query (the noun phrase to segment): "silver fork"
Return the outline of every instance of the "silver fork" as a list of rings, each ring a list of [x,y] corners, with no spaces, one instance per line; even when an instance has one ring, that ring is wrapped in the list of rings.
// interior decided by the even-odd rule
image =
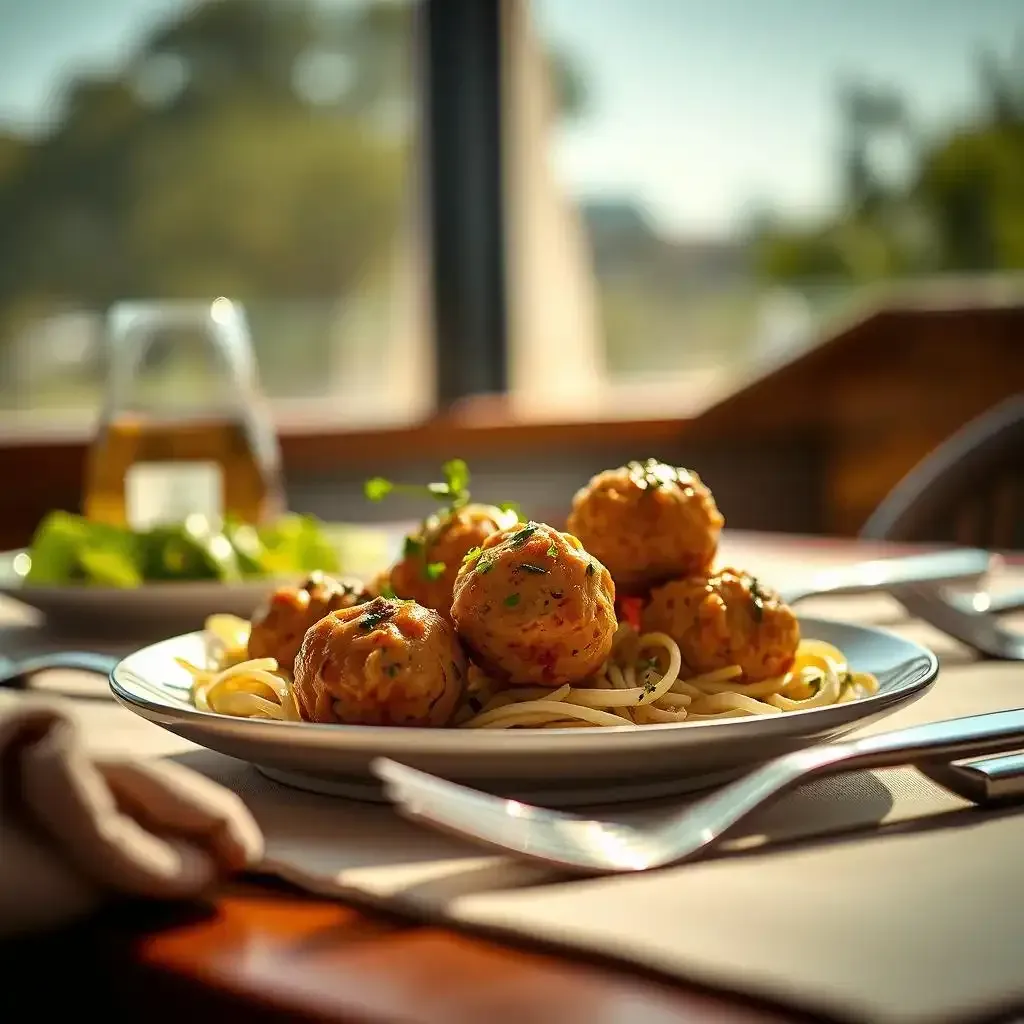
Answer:
[[[945,585],[977,583],[990,570],[993,555],[985,550],[972,548],[955,548],[947,550],[872,560],[817,572],[801,584],[780,589],[780,595],[790,605],[809,597],[863,593],[870,591],[888,591],[899,599],[904,590],[915,590],[925,586],[933,588]]]
[[[521,857],[582,874],[626,873],[650,870],[697,858],[731,833],[756,810],[791,789],[814,778],[859,769],[913,764],[940,784],[979,803],[1024,798],[1024,765],[1019,757],[1002,759],[1004,768],[995,772],[999,785],[979,785],[975,773],[958,771],[951,761],[1009,751],[1024,745],[1024,710],[1012,710],[921,725],[838,744],[821,745],[790,753],[768,763],[694,804],[658,827],[645,828],[573,816],[493,796],[453,783],[387,759],[376,758],[370,766],[403,816]]]
[[[0,656],[0,688],[24,689],[28,687],[32,676],[40,672],[55,669],[78,670],[108,676],[120,659],[116,656],[86,651],[55,651],[13,659]],[[106,698],[110,695],[104,690],[99,696]],[[88,694],[75,694],[82,697]]]

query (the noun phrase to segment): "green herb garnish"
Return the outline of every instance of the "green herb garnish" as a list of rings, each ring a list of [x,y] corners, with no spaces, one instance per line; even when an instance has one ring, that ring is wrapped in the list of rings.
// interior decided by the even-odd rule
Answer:
[[[596,571],[593,561],[587,563],[586,574],[588,576],[593,576]]]
[[[489,557],[485,556],[480,558],[475,569],[481,574],[485,574],[491,571],[493,567],[493,559]]]
[[[758,579],[752,576],[750,585],[752,613],[755,622],[760,623],[763,621],[764,609],[763,596]]]
[[[400,666],[396,663],[390,663],[384,667],[384,670],[390,678],[394,678],[400,670]]]
[[[389,599],[397,598],[397,595],[390,582],[386,582],[380,588],[380,596]]]
[[[480,558],[483,549],[479,546],[475,546],[470,548],[463,557],[463,564],[470,565]]]
[[[364,494],[370,500],[376,502],[382,500],[395,489],[395,485],[390,481],[381,477],[375,477],[365,481],[364,486]]]
[[[430,581],[435,581],[443,575],[446,569],[446,563],[442,562],[427,563],[424,567],[424,578]]]
[[[549,570],[541,566],[535,564],[523,562],[525,563],[520,563],[520,568],[525,571],[534,574],[548,574]]]
[[[680,478],[678,470],[653,458],[649,458],[643,462],[633,461],[627,464],[627,466],[631,480],[643,490],[652,489],[657,489],[668,484],[679,482]]]
[[[531,522],[526,526],[518,531],[509,538],[509,547],[516,548],[523,546],[536,531],[539,528],[537,524]]]
[[[359,621],[359,628],[364,632],[368,633],[395,615],[398,607],[391,601],[383,597],[379,597],[365,605],[363,614]]]
[[[423,552],[424,546],[424,542],[413,535],[407,535],[404,541],[403,552],[404,557],[408,559],[414,558]]]
[[[646,695],[653,693],[656,689],[658,682],[651,677],[651,672],[658,669],[658,662],[656,657],[651,657],[642,662],[644,669],[644,679],[642,685]]]
[[[520,602],[520,593],[512,593],[505,598],[503,603],[507,607],[512,608],[517,606]]]
[[[470,473],[466,461],[459,459],[452,459],[441,466],[443,481],[420,485],[397,483],[382,477],[374,477],[364,482],[364,494],[371,501],[381,501],[390,494],[396,492],[419,494],[425,493],[447,503],[449,512],[470,502],[470,494],[468,488]]]
[[[511,512],[515,513],[517,518],[520,518],[521,514],[521,507],[519,503],[515,502],[501,502],[496,506],[503,512]]]
[[[557,548],[553,541],[549,546],[546,552],[547,556],[553,558],[557,558]]]

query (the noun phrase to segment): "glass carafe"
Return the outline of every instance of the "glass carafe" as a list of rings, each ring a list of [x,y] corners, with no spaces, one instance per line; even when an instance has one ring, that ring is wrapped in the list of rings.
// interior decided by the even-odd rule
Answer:
[[[123,302],[112,308],[108,321],[108,373],[106,394],[99,427],[88,456],[83,510],[90,519],[139,529],[184,521],[189,515],[200,514],[215,520],[227,515],[255,524],[283,512],[279,451],[273,425],[258,386],[255,362],[243,309],[225,297],[206,302]]]

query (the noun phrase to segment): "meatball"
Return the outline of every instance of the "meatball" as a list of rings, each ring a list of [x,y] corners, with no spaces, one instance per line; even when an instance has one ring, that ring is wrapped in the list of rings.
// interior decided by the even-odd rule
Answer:
[[[438,611],[450,620],[454,581],[466,552],[481,545],[494,532],[513,525],[519,520],[516,514],[491,505],[469,504],[445,514],[428,518],[417,532],[406,537],[403,558],[390,569],[390,584],[396,596],[411,599]]]
[[[273,657],[283,669],[291,670],[306,631],[315,623],[330,612],[363,603],[371,599],[359,580],[336,580],[319,572],[314,572],[299,586],[283,586],[275,591],[263,608],[258,611],[252,620],[248,644],[249,658]]]
[[[490,535],[480,548],[467,556],[456,579],[452,615],[459,633],[475,660],[494,677],[518,683],[531,683],[555,687],[587,678],[600,668],[609,655],[617,625],[614,613],[615,586],[606,568],[585,550],[578,539],[544,524],[531,522]]]
[[[465,655],[451,625],[435,611],[413,602],[379,597],[367,604],[337,611],[320,620],[306,634],[296,661],[293,688],[300,714],[305,721],[348,724],[435,727],[447,725],[462,695],[467,672]]]
[[[711,493],[696,473],[649,460],[642,464],[638,462],[597,474],[574,497],[566,528],[583,542],[584,547],[607,566],[621,594],[645,594],[651,587],[674,578],[709,573],[717,550],[718,540],[724,522]]]
[[[800,637],[799,625],[794,614],[775,591],[763,586],[755,577],[734,569],[723,569],[714,575],[693,577],[670,582],[654,590],[642,616],[642,630],[666,633],[678,643],[684,662],[693,673],[702,674],[739,664],[746,682],[754,682],[784,674],[792,665]]]

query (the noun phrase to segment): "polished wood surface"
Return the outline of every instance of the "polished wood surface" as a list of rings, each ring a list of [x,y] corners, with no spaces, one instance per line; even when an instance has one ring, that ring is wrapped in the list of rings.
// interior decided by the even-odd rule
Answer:
[[[626,1021],[637,1024],[714,1018],[727,1024],[752,1024],[787,1019],[763,1009],[597,965],[512,948],[434,927],[421,927],[381,917],[364,915],[350,908],[278,893],[251,891],[224,897],[210,918],[147,937],[136,945],[136,961],[147,968],[198,980],[239,1000],[338,1021],[434,1024],[484,1021],[495,1024],[529,1021],[538,1024],[609,1024]]]
[[[103,1008],[107,1020],[272,1022],[315,1021],[360,1024],[659,1024],[713,1020],[721,1024],[777,1024],[808,1019],[728,996],[667,982],[605,964],[503,945],[445,929],[374,914],[270,887],[236,888],[208,906],[180,908],[134,906],[109,910],[98,919],[55,936],[0,945],[6,969],[0,1012],[27,999],[38,1016],[63,1007],[71,991],[82,1008]],[[39,963],[59,965],[61,985],[39,986]]]

